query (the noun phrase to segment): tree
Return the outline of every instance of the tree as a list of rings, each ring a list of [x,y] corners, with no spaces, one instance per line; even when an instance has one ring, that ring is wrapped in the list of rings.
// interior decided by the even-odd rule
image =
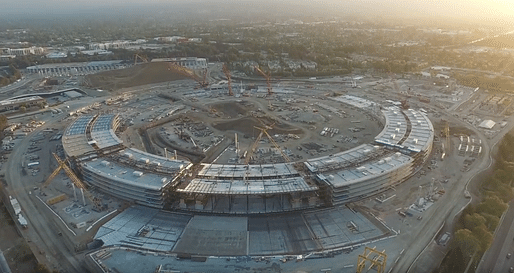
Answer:
[[[8,125],[8,120],[6,116],[4,115],[0,115],[0,131],[3,131]]]
[[[499,197],[495,196],[487,196],[482,203],[480,203],[477,207],[477,212],[482,213],[482,212],[490,214],[495,216],[500,217],[503,213],[508,207],[508,205],[502,201]]]
[[[489,231],[493,232],[495,230],[499,223],[499,217],[497,217],[493,215],[486,213],[481,213],[481,214],[486,220],[486,225]]]
[[[481,225],[481,226],[475,228],[473,231],[474,236],[479,239],[481,248],[481,250],[486,251],[484,250],[488,249],[493,240],[493,236],[489,230],[487,229],[485,225]]]
[[[486,223],[486,219],[481,215],[477,213],[473,213],[475,214],[469,214],[464,217],[464,226],[465,228],[470,230],[473,231],[478,227],[482,226]]]
[[[456,247],[458,248],[453,248],[449,250],[448,254],[445,257],[441,264],[441,268],[437,271],[434,272],[444,273],[464,272],[462,271],[464,271],[466,267],[466,263],[465,263],[463,254],[460,248]]]
[[[469,229],[461,229],[456,232],[455,232],[453,244],[461,250],[464,257],[467,262],[471,256],[476,252],[474,251],[478,251],[482,248],[480,242]]]

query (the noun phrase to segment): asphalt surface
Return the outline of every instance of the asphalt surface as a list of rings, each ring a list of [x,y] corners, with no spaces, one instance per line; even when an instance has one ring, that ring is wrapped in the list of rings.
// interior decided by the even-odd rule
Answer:
[[[6,164],[6,178],[10,194],[17,198],[22,209],[22,213],[28,221],[28,228],[22,231],[24,237],[29,241],[29,245],[39,261],[48,265],[50,270],[57,270],[60,272],[87,272],[83,264],[83,258],[81,254],[76,254],[73,248],[73,243],[66,244],[64,236],[74,236],[70,234],[67,234],[62,225],[48,209],[36,196],[40,192],[34,189],[47,175],[43,170],[35,177],[29,174],[23,176],[21,163],[33,136],[44,129],[56,126],[56,122],[67,114],[66,113],[51,118],[47,113],[46,126],[40,127],[23,139],[12,151]],[[47,162],[52,159],[51,152],[55,150],[55,145],[45,145],[44,141],[41,145],[42,149],[39,153],[40,155],[40,162]],[[59,230],[62,230],[63,235],[59,235]],[[47,137],[45,141],[49,141]]]

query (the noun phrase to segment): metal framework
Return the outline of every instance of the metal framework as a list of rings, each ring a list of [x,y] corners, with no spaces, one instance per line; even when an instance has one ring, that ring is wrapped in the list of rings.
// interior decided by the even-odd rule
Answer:
[[[223,64],[222,70],[223,72],[227,78],[228,84],[228,88],[229,96],[233,96],[234,95],[232,90],[232,86],[230,70],[229,70],[227,65],[225,64]]]
[[[270,80],[271,78],[271,74],[269,71],[267,74],[257,66],[255,66],[254,69],[266,79],[267,88],[267,92],[268,96],[271,96],[272,94],[272,89]]]
[[[205,69],[204,74],[202,78],[199,76],[192,70],[178,64],[170,62],[168,65],[168,70],[182,75],[192,79],[194,80],[203,88],[207,87],[209,84],[206,79],[207,75],[207,69]]]
[[[358,256],[357,273],[362,273],[366,266],[366,261],[370,262],[370,266],[369,267],[366,271],[367,271],[375,267],[378,273],[384,273],[385,271],[387,259],[387,256],[384,249],[382,252],[376,250],[376,247],[372,248],[366,246],[363,254]]]
[[[100,199],[92,196],[87,189],[85,185],[75,174],[67,164],[68,159],[62,160],[56,153],[52,153],[54,157],[58,163],[58,166],[47,179],[44,183],[42,187],[46,188],[59,172],[62,170],[66,173],[71,180],[73,184],[81,190],[82,194],[88,198],[94,206],[96,210],[101,211],[103,210]]]
[[[254,128],[261,130],[256,140],[253,144],[250,150],[247,154],[245,160],[245,165],[248,165],[257,147],[259,142],[264,134],[265,135],[266,135],[275,148],[277,148],[286,162],[291,162],[290,158],[283,152],[279,145],[275,142],[271,136],[267,131],[271,129],[272,129],[273,125],[269,126],[265,126],[264,128],[254,126]]]
[[[134,65],[138,64],[137,63],[137,61],[138,59],[142,61],[142,63],[148,63],[148,59],[144,56],[142,56],[137,53],[134,56]]]

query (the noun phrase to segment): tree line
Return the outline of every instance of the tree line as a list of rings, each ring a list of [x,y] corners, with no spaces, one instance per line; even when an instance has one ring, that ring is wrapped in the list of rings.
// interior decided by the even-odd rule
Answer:
[[[489,176],[480,183],[480,192],[483,197],[480,203],[468,206],[459,218],[455,230],[454,237],[450,245],[449,251],[443,260],[440,267],[433,273],[455,273],[464,272],[472,258],[471,268],[476,268],[484,253],[490,246],[493,240],[493,235],[500,221],[501,215],[505,212],[508,207],[507,203],[514,198],[512,187],[514,178],[514,136],[510,134],[505,135],[500,144],[499,150],[493,170],[493,175]]]

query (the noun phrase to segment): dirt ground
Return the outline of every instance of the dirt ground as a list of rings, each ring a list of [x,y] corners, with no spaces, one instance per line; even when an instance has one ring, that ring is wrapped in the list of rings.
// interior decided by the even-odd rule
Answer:
[[[246,117],[242,118],[218,123],[212,126],[216,129],[222,131],[236,131],[241,133],[246,136],[252,136],[257,135],[260,131],[254,127],[263,127],[262,123],[256,118],[252,117]],[[303,134],[303,130],[288,125],[282,124],[275,124],[271,130],[269,130],[269,134],[296,134],[298,135]]]
[[[183,79],[186,78],[184,76],[170,72],[167,67],[167,63],[162,62],[156,63],[149,63],[137,65],[124,69],[106,71],[95,74],[89,75],[87,77],[93,88],[96,88],[110,90],[114,90],[122,88],[138,86],[156,83],[165,82]]]

